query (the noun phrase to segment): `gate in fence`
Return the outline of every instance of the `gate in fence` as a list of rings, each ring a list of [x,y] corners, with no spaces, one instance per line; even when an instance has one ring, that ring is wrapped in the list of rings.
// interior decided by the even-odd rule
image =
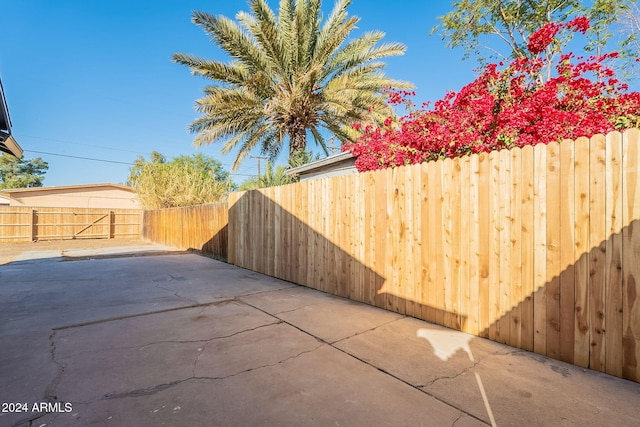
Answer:
[[[135,238],[140,236],[142,217],[142,210],[113,209],[115,210],[96,209],[52,208],[2,207],[0,211],[0,241],[26,241],[49,240]]]

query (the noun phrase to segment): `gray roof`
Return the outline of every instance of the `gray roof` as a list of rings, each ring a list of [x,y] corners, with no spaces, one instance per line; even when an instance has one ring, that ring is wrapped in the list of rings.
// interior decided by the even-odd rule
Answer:
[[[22,157],[23,151],[22,149],[12,136],[11,131],[12,126],[2,84],[0,80],[0,151],[13,155],[17,157]]]
[[[344,152],[334,155],[300,166],[294,168],[288,169],[286,173],[290,175],[302,173],[321,168],[350,159],[356,157],[349,152]]]

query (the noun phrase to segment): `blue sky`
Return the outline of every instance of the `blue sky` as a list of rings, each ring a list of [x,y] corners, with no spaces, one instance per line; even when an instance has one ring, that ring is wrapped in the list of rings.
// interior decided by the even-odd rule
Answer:
[[[172,1],[80,0],[0,0],[3,22],[3,41],[0,45],[0,73],[13,125],[13,134],[24,150],[26,159],[41,157],[50,164],[43,185],[48,186],[126,181],[131,163],[140,155],[147,156],[154,149],[170,158],[183,154],[202,152],[220,160],[229,171],[236,152],[223,156],[220,152],[221,142],[195,150],[187,125],[199,115],[192,108],[207,81],[191,75],[187,68],[171,62],[171,55],[176,52],[196,54],[211,59],[228,59],[191,20],[192,11],[196,10],[233,17],[238,10],[248,10],[247,0],[176,0]],[[438,100],[449,90],[457,90],[474,78],[475,61],[460,61],[464,52],[447,49],[439,36],[428,36],[438,17],[450,11],[451,1],[354,0],[349,12],[362,18],[354,37],[368,30],[386,31],[386,41],[402,42],[408,47],[405,56],[387,59],[386,73],[395,79],[411,81],[417,87],[416,103]],[[237,171],[234,179],[238,183],[257,172],[257,159],[246,159]],[[278,0],[269,0],[270,7],[277,9]],[[334,1],[325,1],[326,14]]]

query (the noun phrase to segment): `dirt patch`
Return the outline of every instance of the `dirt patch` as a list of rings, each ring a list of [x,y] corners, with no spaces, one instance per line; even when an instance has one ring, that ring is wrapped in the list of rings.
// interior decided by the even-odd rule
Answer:
[[[148,246],[153,244],[153,243],[137,239],[77,239],[73,240],[42,241],[32,242],[4,242],[0,244],[0,266],[10,262],[23,252],[30,251],[36,251],[57,250],[61,251],[73,249],[90,249],[114,247],[125,246]]]

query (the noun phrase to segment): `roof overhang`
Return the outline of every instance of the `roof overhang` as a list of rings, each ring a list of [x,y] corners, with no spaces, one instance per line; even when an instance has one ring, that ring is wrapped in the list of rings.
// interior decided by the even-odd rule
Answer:
[[[288,169],[286,172],[287,175],[293,175],[302,173],[322,168],[350,159],[354,158],[355,156],[349,152],[344,152],[334,155],[312,162],[308,163],[304,165],[293,168]]]
[[[12,135],[8,135],[5,140],[0,140],[0,151],[13,155],[18,158],[21,158],[23,155],[23,150],[17,142]]]
[[[18,144],[12,136],[11,131],[11,126],[12,126],[1,80],[0,82],[0,152],[8,153],[16,157],[21,158],[23,154],[23,150]]]

